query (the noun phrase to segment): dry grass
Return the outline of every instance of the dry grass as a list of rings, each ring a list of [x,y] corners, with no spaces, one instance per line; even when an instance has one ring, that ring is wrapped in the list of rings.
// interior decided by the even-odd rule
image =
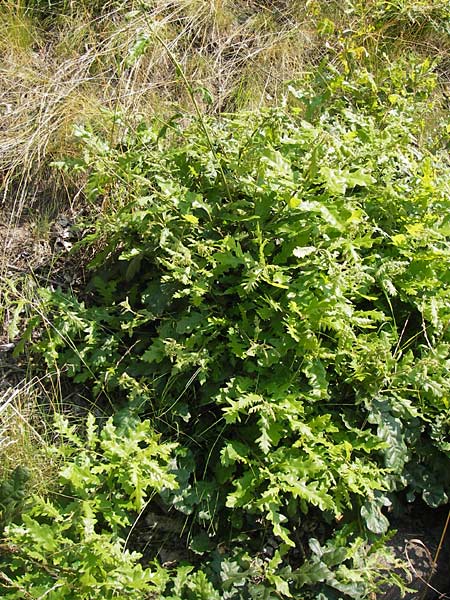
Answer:
[[[74,152],[73,125],[79,123],[94,123],[96,128],[111,128],[111,120],[105,117],[119,112],[127,127],[132,127],[142,118],[171,111],[175,102],[188,111],[191,107],[189,95],[170,58],[153,35],[153,27],[177,58],[193,87],[202,86],[210,90],[214,99],[213,106],[204,106],[205,110],[221,111],[233,109],[243,104],[250,106],[258,105],[277,96],[284,80],[299,74],[305,67],[305,54],[310,51],[315,34],[314,17],[301,2],[282,3],[217,0],[157,0],[149,3],[145,14],[133,10],[134,2],[112,5],[97,16],[84,7],[53,19],[51,31],[30,12],[25,11],[20,3],[6,2],[0,12],[2,18],[0,50],[0,171],[4,186],[17,195],[14,211],[17,215],[30,201],[30,182],[42,182],[42,172],[54,158]],[[143,35],[149,38],[145,53],[132,61],[133,52]]]
[[[163,115],[171,111],[175,104],[190,111],[191,101],[183,81],[155,35],[155,30],[175,56],[193,87],[205,86],[213,95],[213,104],[202,106],[205,111],[227,111],[242,107],[249,108],[277,100],[286,80],[296,78],[322,59],[333,44],[338,50],[342,43],[338,30],[349,32],[363,43],[365,39],[373,52],[382,54],[388,46],[402,52],[413,47],[424,53],[448,54],[449,40],[431,31],[425,17],[442,9],[440,0],[430,3],[397,1],[397,18],[387,18],[374,28],[373,18],[379,10],[380,0],[350,3],[289,0],[146,0],[144,12],[136,9],[143,4],[132,0],[112,1],[105,3],[62,0],[58,2],[4,0],[0,5],[0,173],[4,187],[14,180],[15,184],[9,187],[17,196],[15,213],[30,202],[30,182],[48,181],[47,168],[52,159],[74,152],[73,125],[79,123],[91,123],[98,129],[112,130],[109,115],[119,113],[127,128],[156,113]],[[322,38],[316,31],[325,18],[337,23],[337,32]],[[133,60],[133,53],[144,36],[148,38],[144,53]],[[52,7],[45,13],[37,7]]]
[[[3,391],[0,396],[0,482],[13,469],[19,465],[27,467],[31,475],[31,486],[36,491],[44,491],[52,480],[55,472],[56,465],[52,457],[48,452],[49,444],[54,443],[47,425],[51,419],[50,414],[56,409],[53,397],[50,403],[43,408],[43,398],[49,399],[48,387],[39,378],[33,378],[25,383],[20,383]],[[48,389],[44,395],[44,388]]]
[[[120,114],[123,126],[132,128],[140,120],[155,114],[163,116],[172,111],[174,104],[186,110],[192,109],[190,96],[172,61],[157,39],[162,38],[181,66],[193,88],[204,87],[212,93],[213,105],[203,104],[203,111],[217,112],[256,107],[279,98],[286,80],[295,79],[322,59],[333,45],[337,50],[343,45],[338,30],[350,32],[363,44],[366,39],[373,53],[383,53],[387,44],[401,52],[412,46],[421,51],[446,53],[449,45],[441,36],[431,34],[419,19],[422,3],[418,2],[416,14],[406,3],[398,9],[399,32],[394,18],[374,29],[372,20],[380,1],[349,3],[289,0],[146,0],[144,11],[136,9],[143,4],[128,0],[104,3],[60,1],[56,2],[5,0],[0,4],[0,175],[7,197],[15,200],[12,213],[18,216],[37,194],[65,195],[63,182],[50,176],[48,166],[54,159],[75,152],[76,144],[72,134],[74,124],[89,123],[107,136],[120,137],[121,129],[112,125],[111,115]],[[338,25],[335,33],[324,37],[318,34],[318,24],[329,18]],[[132,56],[145,36],[143,55]],[[40,8],[48,5],[53,8],[44,14]],[[34,10],[23,8],[32,5]]]

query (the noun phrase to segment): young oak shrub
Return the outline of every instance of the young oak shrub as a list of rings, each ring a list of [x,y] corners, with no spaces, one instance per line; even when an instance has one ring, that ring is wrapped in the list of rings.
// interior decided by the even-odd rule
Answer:
[[[320,517],[332,531],[348,521],[353,536],[385,533],[389,525],[383,510],[401,489],[411,501],[419,494],[432,507],[447,501],[450,487],[448,433],[449,351],[449,168],[439,137],[429,135],[423,125],[430,106],[431,78],[423,68],[419,95],[405,87],[409,74],[396,67],[394,81],[385,73],[381,86],[366,77],[349,81],[344,74],[328,72],[304,89],[292,88],[284,107],[247,114],[224,115],[182,127],[177,117],[162,127],[158,122],[142,126],[116,149],[86,130],[79,130],[85,152],[74,166],[89,173],[86,191],[93,204],[104,204],[84,243],[97,249],[91,283],[83,300],[59,291],[42,290],[42,301],[51,323],[38,347],[49,363],[64,365],[75,381],[92,383],[94,393],[115,403],[118,410],[150,414],[159,430],[180,443],[174,471],[180,488],[161,494],[167,508],[190,516],[196,533],[191,547],[204,554],[225,540],[231,545],[239,543],[239,531],[252,531],[247,544],[257,554],[268,537],[275,536],[280,548],[280,567],[294,570],[278,591],[286,595],[299,586],[318,581],[301,577],[295,548],[301,543],[305,521]],[[356,584],[340,591],[356,599],[366,594]],[[336,549],[332,566],[348,559]]]

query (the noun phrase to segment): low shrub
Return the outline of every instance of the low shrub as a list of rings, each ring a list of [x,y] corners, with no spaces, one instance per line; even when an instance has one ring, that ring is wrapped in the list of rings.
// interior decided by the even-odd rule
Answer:
[[[91,414],[87,421],[86,435],[80,438],[68,422],[60,418],[56,427],[64,443],[49,448],[63,460],[51,497],[34,496],[22,510],[22,519],[6,528],[0,563],[0,589],[4,598],[38,598],[44,595],[54,599],[142,598],[142,593],[158,589],[157,571],[144,568],[138,562],[140,555],[127,549],[126,542],[120,535],[132,524],[131,519],[143,509],[153,494],[176,486],[175,477],[168,472],[168,463],[174,445],[160,443],[148,421],[134,423],[133,428],[123,425],[117,428],[110,419],[100,430]],[[0,489],[8,508],[16,498],[12,493],[5,497],[5,482]],[[12,481],[23,481],[22,472],[17,470]]]
[[[45,332],[36,348],[51,365],[64,366],[74,381],[91,385],[98,402],[112,404],[118,420],[148,417],[165,440],[176,440],[170,475],[179,486],[167,485],[158,497],[168,513],[187,516],[189,545],[206,566],[194,576],[201,592],[191,590],[185,567],[167,584],[176,597],[266,598],[313,590],[317,597],[365,598],[381,578],[380,545],[369,546],[389,525],[385,510],[400,491],[410,500],[420,495],[431,507],[447,502],[450,488],[448,435],[449,305],[449,167],[445,154],[445,130],[433,135],[426,128],[427,114],[432,114],[433,77],[426,66],[413,66],[417,84],[410,90],[407,83],[412,74],[394,65],[377,81],[369,76],[351,79],[349,73],[322,70],[316,82],[291,87],[282,107],[187,122],[178,115],[166,123],[143,124],[115,148],[86,129],[77,130],[83,145],[82,157],[63,166],[88,173],[86,192],[98,217],[90,222],[83,244],[95,250],[91,281],[83,298],[44,288],[41,293]],[[232,574],[233,586],[213,589],[217,559]],[[319,540],[306,531],[308,522],[325,524]],[[99,500],[95,510],[106,520],[109,508]],[[249,592],[249,582],[258,582],[266,592]],[[29,545],[30,529],[14,530]],[[276,540],[271,556],[265,555],[268,540]],[[80,486],[92,476],[86,469],[80,478]],[[70,526],[63,517],[58,523],[61,532]],[[373,571],[361,571],[363,563],[376,565]],[[260,576],[252,578],[248,573],[259,565]],[[251,560],[241,550],[244,541]]]

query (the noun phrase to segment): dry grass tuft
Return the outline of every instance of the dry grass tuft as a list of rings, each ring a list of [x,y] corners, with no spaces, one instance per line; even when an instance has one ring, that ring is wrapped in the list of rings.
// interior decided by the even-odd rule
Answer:
[[[42,380],[34,378],[26,383],[19,383],[14,387],[6,389],[0,395],[0,481],[19,465],[27,468],[31,475],[31,485],[34,491],[44,491],[53,479],[56,467],[56,463],[48,451],[49,444],[54,442],[48,427],[51,411],[55,410],[56,406],[47,406],[43,408],[42,400],[44,396]]]

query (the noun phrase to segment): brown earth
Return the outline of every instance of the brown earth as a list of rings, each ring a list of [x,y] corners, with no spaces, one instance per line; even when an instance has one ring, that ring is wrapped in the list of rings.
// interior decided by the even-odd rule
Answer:
[[[448,507],[433,509],[424,506],[420,503],[416,503],[400,517],[391,519],[391,526],[398,531],[389,544],[397,557],[406,561],[409,567],[409,579],[407,586],[417,591],[406,594],[404,600],[438,600],[450,599],[450,529],[445,531],[447,518],[450,513]],[[398,588],[390,588],[378,600],[400,600]]]

